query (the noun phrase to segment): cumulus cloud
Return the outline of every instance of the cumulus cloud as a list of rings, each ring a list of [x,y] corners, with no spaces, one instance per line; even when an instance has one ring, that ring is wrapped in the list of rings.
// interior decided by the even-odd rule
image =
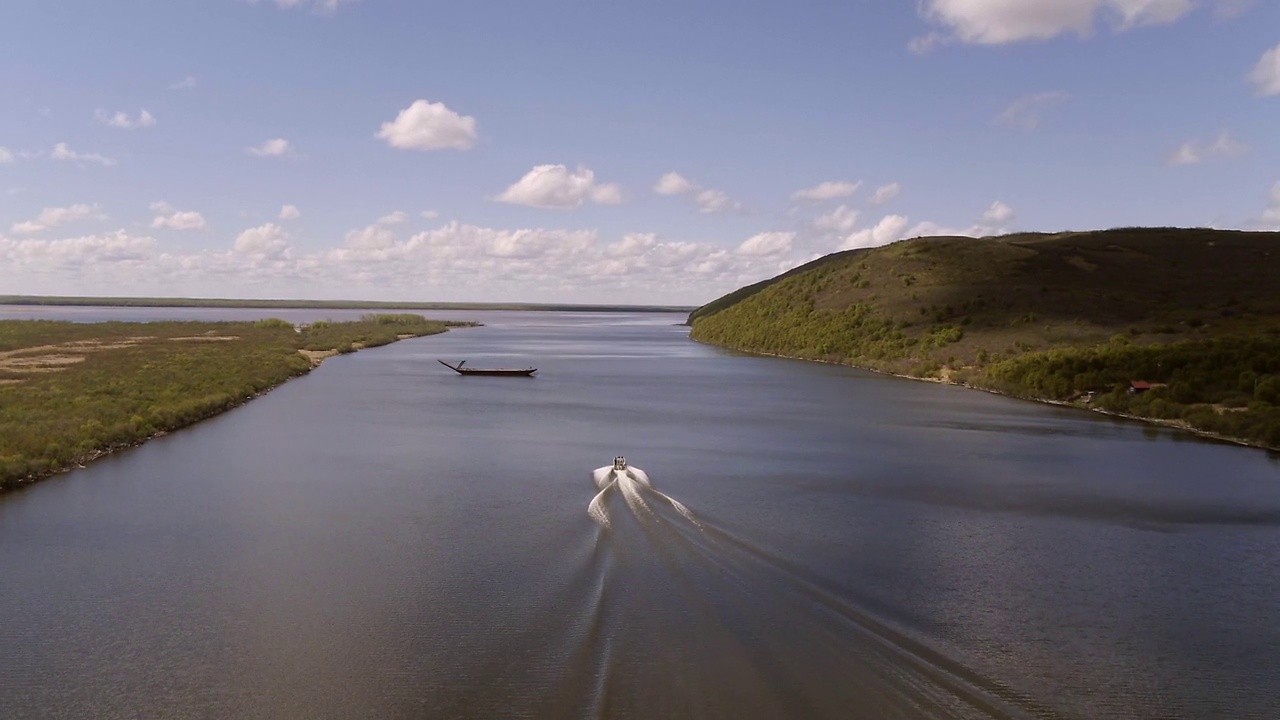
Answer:
[[[846,234],[850,232],[856,227],[859,214],[857,210],[842,204],[830,212],[820,216],[813,221],[814,227],[825,232]]]
[[[101,213],[98,205],[80,203],[65,207],[46,207],[32,220],[16,223],[11,227],[11,231],[20,234],[36,234],[68,223],[86,219],[106,219]]]
[[[162,200],[151,204],[150,208],[158,214],[151,223],[151,228],[166,228],[178,230],[203,230],[207,227],[205,219],[199,212],[189,211],[180,211]]]
[[[1002,227],[1017,216],[1011,207],[997,200],[982,214],[982,222],[990,226]]]
[[[51,154],[52,158],[57,161],[72,162],[82,165],[88,163],[111,166],[116,164],[116,160],[96,153],[80,153],[71,149],[67,143],[63,142],[55,145]]]
[[[350,248],[363,249],[381,249],[393,246],[397,239],[392,227],[405,223],[408,219],[408,214],[403,211],[395,211],[379,218],[371,224],[363,228],[348,231],[345,237],[346,246]]]
[[[169,85],[168,84],[168,89],[177,91],[194,89],[197,85],[197,79],[193,76],[188,76],[180,80]]]
[[[870,199],[872,205],[877,206],[885,204],[896,198],[901,193],[901,186],[897,183],[891,183],[878,187]]]
[[[234,252],[245,255],[273,258],[285,257],[289,254],[288,235],[284,229],[273,223],[267,223],[260,226],[248,229],[240,233],[234,243],[233,248]]]
[[[930,221],[921,222],[911,227],[909,218],[896,214],[883,217],[875,226],[854,232],[845,237],[836,249],[841,250],[876,247],[895,242],[904,238],[930,236],[959,236],[982,237],[1009,233],[1008,225],[1017,217],[1015,211],[1005,203],[996,201],[983,212],[978,222],[967,228],[952,228]]]
[[[925,20],[941,29],[913,40],[909,46],[915,52],[926,52],[948,42],[989,45],[1049,39],[1065,34],[1075,34],[1084,38],[1092,33],[1098,16],[1106,17],[1115,31],[1123,31],[1142,26],[1175,23],[1195,8],[1192,0],[922,0],[921,13]]]
[[[1243,143],[1231,137],[1229,133],[1224,132],[1211,142],[1202,142],[1198,140],[1192,140],[1182,144],[1169,154],[1166,159],[1166,163],[1171,166],[1178,166],[1198,164],[1209,160],[1230,159],[1244,155],[1249,151],[1249,147]]]
[[[720,190],[703,187],[674,172],[670,172],[663,175],[655,185],[654,190],[659,194],[671,196],[681,195],[687,197],[698,207],[699,211],[708,214],[741,209],[741,204],[735,201],[726,193]]]
[[[1280,44],[1264,53],[1249,76],[1249,80],[1253,83],[1257,96],[1269,96],[1280,95]]]
[[[694,202],[702,213],[717,213],[732,209],[737,205],[725,192],[714,189],[704,189],[692,195]]]
[[[813,187],[802,189],[792,193],[791,199],[796,201],[817,202],[826,200],[852,196],[860,187],[862,182],[834,181],[825,181]]]
[[[996,201],[984,212],[978,222],[966,228],[957,228],[946,226],[930,221],[921,222],[906,232],[906,237],[949,236],[986,237],[1010,233],[1009,225],[1016,217],[1015,210],[1002,202]]]
[[[851,234],[845,238],[838,248],[840,250],[874,247],[885,245],[901,239],[909,222],[908,218],[898,215],[890,215],[883,217],[875,226]]]
[[[122,230],[107,234],[47,240],[43,239],[11,239],[0,236],[0,264],[6,264],[27,274],[39,275],[54,269],[73,269],[85,272],[97,272],[104,264],[125,263],[144,259],[154,247],[154,239],[144,236],[133,236]]]
[[[109,113],[99,108],[94,114],[98,121],[110,127],[121,129],[133,129],[153,127],[156,123],[155,118],[146,109],[142,109],[136,117],[131,117],[128,113],[120,111],[113,113]]]
[[[653,190],[658,194],[671,196],[684,194],[696,189],[693,183],[676,172],[670,172],[663,175],[655,185]]]
[[[470,149],[477,140],[476,119],[470,116],[461,116],[442,103],[434,103],[419,98],[407,108],[401,111],[394,120],[384,123],[376,136],[395,148],[423,150],[451,149],[464,150]]]
[[[501,202],[542,208],[565,209],[579,207],[588,201],[598,204],[617,204],[621,202],[621,189],[615,184],[597,184],[593,172],[583,166],[572,172],[563,164],[536,166],[494,199]]]
[[[245,148],[249,154],[260,157],[283,157],[293,155],[294,149],[290,142],[283,138],[275,138],[273,139],[268,139],[258,146]]]
[[[278,215],[278,219],[283,220],[292,220],[300,218],[301,214],[298,208],[294,205],[283,205]]]
[[[1066,101],[1071,96],[1067,93],[1062,91],[1051,91],[1026,95],[1015,100],[998,116],[997,121],[1001,124],[1026,130],[1034,130],[1039,126],[1047,110]]]
[[[777,256],[790,251],[796,236],[795,232],[763,232],[755,235],[742,242],[737,251],[740,255],[753,256]]]

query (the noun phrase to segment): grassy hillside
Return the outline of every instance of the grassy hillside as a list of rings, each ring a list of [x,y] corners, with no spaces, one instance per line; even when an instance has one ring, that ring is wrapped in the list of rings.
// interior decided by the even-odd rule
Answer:
[[[1280,257],[1280,234],[1157,228],[1050,234],[1025,234],[979,239],[960,237],[918,238],[875,249],[838,254],[698,309],[690,317],[694,339],[737,349],[848,364],[917,377],[960,382],[1034,398],[1064,401],[1171,421],[1273,447],[1280,446]],[[1154,390],[1134,397],[1126,392],[1130,379],[1156,383]]]
[[[291,323],[273,319],[254,322],[203,323],[181,322],[90,324],[48,321],[0,321],[0,492],[18,486],[229,409],[293,377],[305,373],[327,355],[444,331],[449,325],[413,315],[375,315],[356,322],[317,323],[298,332]]]

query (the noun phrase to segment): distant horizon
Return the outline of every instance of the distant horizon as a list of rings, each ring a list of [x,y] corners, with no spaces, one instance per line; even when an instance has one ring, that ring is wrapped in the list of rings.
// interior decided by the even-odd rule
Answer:
[[[10,40],[0,49],[0,71],[8,81],[0,126],[0,292],[31,294],[237,297],[326,295],[386,301],[429,295],[450,302],[696,305],[835,251],[880,246],[908,237],[1152,226],[1280,231],[1280,136],[1273,132],[1280,85],[1280,3],[1245,0],[925,0],[911,3],[835,3],[798,10],[785,4],[748,2],[727,7],[661,0],[641,5],[586,6],[570,3],[438,6],[377,0],[210,0],[198,4],[11,1],[4,12]]]
[[[55,307],[226,307],[268,309],[310,308],[321,309],[479,309],[540,310],[575,309],[600,312],[617,311],[671,312],[687,313],[700,307],[692,305],[635,304],[487,302],[409,301],[381,301],[342,299],[287,298],[184,297],[116,296],[0,295],[0,305]]]

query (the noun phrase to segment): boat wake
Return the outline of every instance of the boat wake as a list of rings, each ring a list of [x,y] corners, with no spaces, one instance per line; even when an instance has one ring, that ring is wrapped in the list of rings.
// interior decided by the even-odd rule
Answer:
[[[653,518],[654,514],[646,499],[646,495],[668,504],[682,516],[697,526],[698,521],[690,510],[683,504],[666,494],[654,488],[647,474],[641,469],[627,464],[624,457],[615,458],[615,465],[602,467],[593,471],[593,479],[598,490],[588,506],[588,513],[598,524],[607,529],[612,529],[612,524],[607,505],[607,496],[614,490],[621,494],[632,513],[638,517],[642,514]]]
[[[727,527],[712,514],[700,518],[675,498],[655,488],[647,473],[621,459],[592,472],[596,493],[588,505],[588,515],[599,526],[589,556],[565,601],[576,621],[566,631],[565,670],[555,693],[566,705],[547,715],[634,718],[652,716],[655,687],[664,688],[661,700],[674,716],[774,717],[993,718],[1059,718],[1055,709],[954,656],[880,606],[873,596],[830,579]]]

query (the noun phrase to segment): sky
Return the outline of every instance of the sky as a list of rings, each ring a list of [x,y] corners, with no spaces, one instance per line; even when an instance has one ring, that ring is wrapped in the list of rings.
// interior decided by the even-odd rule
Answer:
[[[842,2],[501,0],[446,3],[394,0],[4,0],[0,19],[0,294],[656,304],[695,305],[831,252],[923,235],[1082,230],[1144,225],[1280,230],[1280,3],[1273,0],[846,0]]]

